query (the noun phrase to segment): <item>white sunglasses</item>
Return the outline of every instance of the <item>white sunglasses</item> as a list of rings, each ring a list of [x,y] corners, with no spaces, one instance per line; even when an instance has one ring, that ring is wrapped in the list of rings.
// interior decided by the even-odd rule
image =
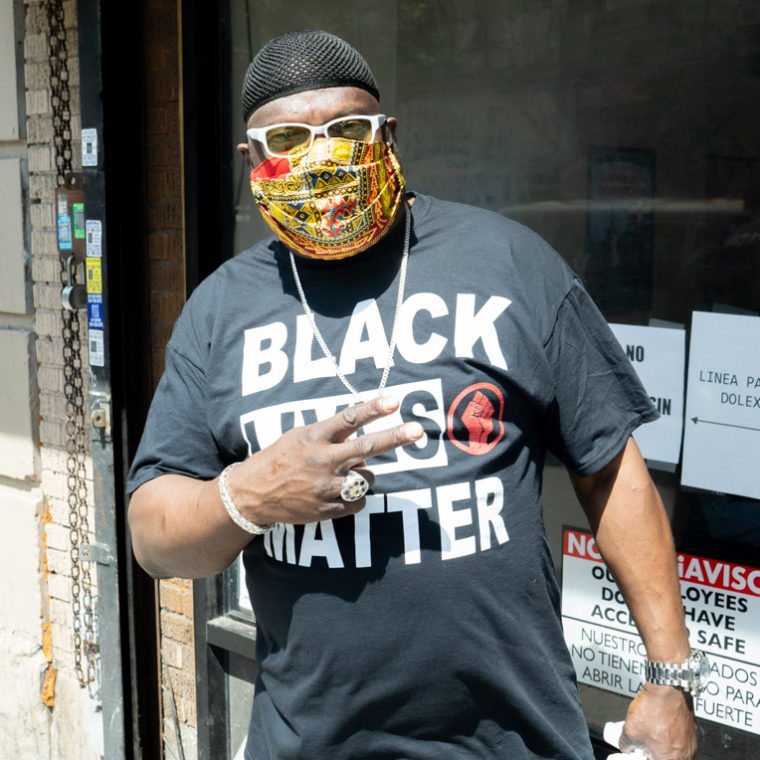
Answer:
[[[386,117],[383,113],[374,115],[351,115],[338,118],[319,126],[300,123],[280,123],[264,127],[248,129],[246,133],[249,138],[260,143],[269,157],[284,155],[301,155],[309,150],[316,135],[323,134],[329,137],[335,137],[366,142],[371,142],[375,134],[386,122]]]

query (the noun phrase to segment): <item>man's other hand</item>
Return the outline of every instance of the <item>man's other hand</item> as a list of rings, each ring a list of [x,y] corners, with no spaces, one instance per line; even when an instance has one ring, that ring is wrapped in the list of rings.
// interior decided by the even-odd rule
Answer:
[[[693,713],[692,696],[675,687],[645,683],[642,689],[630,705],[620,742],[620,747],[623,752],[638,748],[645,750],[649,760],[691,760],[695,757],[697,745],[696,734],[696,725]]]

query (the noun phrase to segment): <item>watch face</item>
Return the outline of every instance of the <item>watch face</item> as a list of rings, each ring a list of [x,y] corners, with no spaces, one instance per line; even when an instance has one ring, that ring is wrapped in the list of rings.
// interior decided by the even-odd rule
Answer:
[[[696,695],[700,694],[706,687],[710,680],[710,664],[707,655],[703,652],[699,651],[695,651],[690,659],[690,668],[692,672],[692,693]]]

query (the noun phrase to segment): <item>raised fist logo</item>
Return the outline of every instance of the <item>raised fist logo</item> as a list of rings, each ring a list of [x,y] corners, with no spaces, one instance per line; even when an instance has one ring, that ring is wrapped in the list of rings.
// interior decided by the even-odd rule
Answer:
[[[478,383],[467,388],[459,394],[449,408],[447,423],[447,435],[454,445],[469,454],[481,455],[490,451],[503,436],[504,432],[502,419],[504,407],[503,395],[498,387],[489,383]],[[462,424],[456,424],[458,418]],[[466,441],[464,437],[465,430],[467,436]]]
[[[494,427],[493,421],[494,409],[493,405],[481,391],[477,391],[466,407],[461,418],[469,433],[469,449],[481,448],[487,445],[488,438]]]

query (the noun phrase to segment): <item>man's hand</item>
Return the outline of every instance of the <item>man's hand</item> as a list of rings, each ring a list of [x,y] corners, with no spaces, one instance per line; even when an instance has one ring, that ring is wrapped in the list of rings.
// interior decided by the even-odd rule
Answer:
[[[359,470],[372,484],[374,475],[362,467],[367,459],[418,440],[424,433],[422,426],[414,422],[350,439],[360,428],[393,412],[399,407],[394,398],[384,397],[349,407],[327,420],[290,430],[270,446],[254,455],[230,472],[228,485],[234,503],[242,514],[256,524],[282,522],[298,524],[339,517],[357,512],[365,506],[365,498],[350,502],[341,501],[340,494],[342,482],[350,469]]]
[[[696,735],[696,725],[693,714],[692,699],[690,695],[672,686],[663,686],[646,683],[632,702],[629,708],[620,743],[620,747],[623,752],[638,748],[643,749],[650,760],[691,760],[695,756],[697,744]]]
[[[324,421],[291,430],[272,445],[256,453],[229,473],[228,487],[235,505],[247,519],[257,524],[276,522],[304,523],[347,515],[359,511],[366,501],[345,502],[340,499],[340,488],[349,469],[358,469],[371,457],[418,440],[424,433],[422,426],[414,422],[350,439],[363,426],[395,412],[399,403],[393,398],[382,398],[352,406]],[[251,536],[231,521],[221,501],[217,478],[207,481],[176,474],[167,474],[146,482],[133,493],[128,512],[134,552],[141,566],[154,577],[204,577],[223,571],[251,540]],[[372,473],[360,470],[371,483]]]

